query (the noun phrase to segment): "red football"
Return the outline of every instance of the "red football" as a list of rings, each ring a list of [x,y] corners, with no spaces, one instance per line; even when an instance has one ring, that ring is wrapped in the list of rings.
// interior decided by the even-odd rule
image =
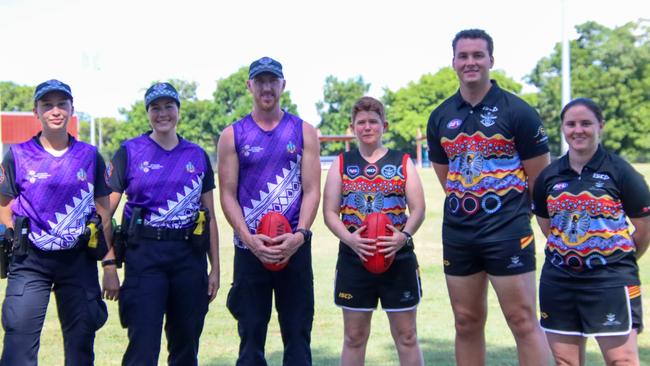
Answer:
[[[392,236],[393,232],[387,228],[387,225],[393,225],[390,219],[386,214],[380,213],[372,213],[367,215],[363,223],[366,228],[360,235],[364,238],[375,239],[380,236]],[[383,255],[385,254],[378,251],[383,247],[377,247],[373,255],[366,257],[367,261],[362,262],[364,266],[369,272],[377,274],[385,272],[391,265],[394,259],[394,255],[388,258]]]
[[[270,211],[263,216],[258,225],[257,230],[257,234],[262,234],[274,238],[283,234],[292,232],[290,224],[284,215],[278,212]],[[283,264],[267,263],[263,263],[263,266],[269,270],[274,271],[279,271],[285,268],[288,262]],[[275,244],[264,242],[267,246]]]

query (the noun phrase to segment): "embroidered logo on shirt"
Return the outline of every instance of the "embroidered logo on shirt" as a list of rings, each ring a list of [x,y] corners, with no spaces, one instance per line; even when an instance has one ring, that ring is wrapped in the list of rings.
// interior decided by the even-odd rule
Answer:
[[[460,119],[451,119],[447,124],[447,128],[450,129],[456,129],[461,126],[462,122],[462,120]]]
[[[351,178],[354,178],[359,175],[360,171],[360,169],[359,167],[355,165],[350,165],[352,166],[348,166],[346,170],[347,175]]]
[[[489,127],[495,124],[496,122],[497,117],[494,113],[498,112],[498,107],[496,107],[496,106],[492,108],[485,106],[482,109],[484,113],[480,114],[481,118],[480,123],[486,127]]]
[[[38,173],[33,170],[30,170],[27,175],[27,179],[31,184],[35,183],[37,179],[39,180],[43,180],[49,178],[51,175],[48,173],[42,172]]]
[[[377,175],[378,171],[378,169],[376,165],[374,164],[368,164],[364,169],[364,173],[367,177],[372,178]]]
[[[291,141],[290,140],[286,147],[287,151],[288,152],[292,154],[296,152],[296,145]]]
[[[190,173],[194,173],[196,169],[195,169],[194,165],[190,162],[188,162],[185,167],[187,172]]]
[[[87,175],[86,171],[82,168],[81,167],[77,173],[77,179],[80,181],[86,181],[87,179]]]
[[[163,166],[159,164],[153,163],[148,162],[150,161],[144,161],[144,162],[140,164],[139,169],[143,171],[144,173],[148,173],[151,170],[157,170],[163,168]]]
[[[568,183],[566,182],[556,183],[552,188],[552,191],[558,191],[563,190],[568,187]]]
[[[260,152],[264,149],[262,147],[256,146],[245,145],[243,148],[243,152],[244,156],[248,156],[252,153],[255,153]]]
[[[397,167],[396,169],[395,165],[386,165],[381,169],[381,173],[385,178],[389,179],[394,177],[397,171]]]
[[[609,180],[610,178],[607,174],[603,173],[594,173],[592,178],[604,180]]]

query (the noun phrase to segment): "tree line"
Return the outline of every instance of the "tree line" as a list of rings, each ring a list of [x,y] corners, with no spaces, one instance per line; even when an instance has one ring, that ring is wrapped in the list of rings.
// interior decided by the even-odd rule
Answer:
[[[603,106],[606,123],[603,143],[607,149],[636,162],[650,162],[650,20],[641,20],[610,29],[595,22],[587,22],[576,27],[578,37],[570,42],[572,97],[590,97]],[[182,118],[177,130],[182,136],[199,144],[212,155],[219,137],[225,127],[249,113],[252,106],[252,99],[245,86],[249,68],[243,66],[231,75],[219,80],[211,99],[198,100],[196,82],[180,80],[168,80],[178,89],[182,103]],[[386,106],[390,128],[386,134],[387,146],[414,153],[417,131],[425,132],[429,113],[440,103],[458,90],[456,74],[451,67],[444,67],[434,73],[428,73],[396,90],[385,89],[382,99]],[[536,92],[522,94],[522,85],[509,77],[501,70],[492,71],[491,75],[501,87],[521,96],[537,110],[545,124],[553,155],[560,155],[559,113],[561,108],[561,44],[557,43],[550,55],[541,59],[526,78],[526,82],[537,88]],[[369,91],[370,85],[360,75],[343,81],[331,75],[326,78],[323,89],[323,97],[316,105],[320,119],[318,127],[323,135],[345,134],[349,123],[350,112],[354,102]],[[96,118],[97,122],[102,125],[101,153],[109,158],[122,142],[149,129],[143,101],[139,100],[129,107],[120,109],[121,118]],[[0,82],[0,111],[32,111],[33,86],[18,85],[9,81]],[[297,114],[297,106],[292,102],[290,92],[285,92],[281,100],[282,108]],[[331,155],[343,150],[343,143],[328,143],[322,147],[322,155]],[[81,137],[89,136],[87,115],[78,112],[81,123]]]

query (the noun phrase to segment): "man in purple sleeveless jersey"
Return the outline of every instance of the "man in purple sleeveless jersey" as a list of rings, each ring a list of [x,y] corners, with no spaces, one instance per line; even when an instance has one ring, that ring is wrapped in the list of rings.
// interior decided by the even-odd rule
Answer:
[[[57,80],[49,80],[37,86],[34,96],[34,115],[41,122],[42,132],[26,142],[12,146],[0,167],[0,222],[12,228],[21,216],[29,220],[26,250],[15,250],[9,268],[8,281],[2,311],[2,323],[4,331],[4,345],[0,365],[7,366],[17,365],[24,366],[37,365],[40,335],[44,322],[51,292],[55,294],[64,343],[65,365],[94,365],[93,349],[95,333],[107,320],[107,310],[101,296],[96,260],[86,255],[87,243],[80,239],[90,218],[96,213],[102,216],[106,241],[110,243],[111,218],[108,212],[108,196],[111,191],[104,180],[105,163],[95,147],[79,141],[67,133],[67,124],[74,111],[70,86]],[[115,265],[104,267],[104,298],[117,299],[119,284]],[[114,257],[111,249],[103,260],[111,262]]]
[[[315,129],[308,123],[281,109],[279,101],[286,84],[280,62],[264,56],[250,65],[247,86],[253,97],[253,109],[251,113],[224,130],[218,142],[218,173],[222,208],[234,231],[235,256],[233,285],[228,295],[227,306],[238,322],[238,329],[241,340],[237,365],[268,365],[263,354],[274,292],[284,347],[283,365],[299,366],[312,364],[310,339],[314,310],[313,277],[311,265],[311,233],[309,229],[315,217],[320,198],[320,180],[319,145]],[[255,234],[260,219],[269,211],[280,212],[290,221],[293,232],[271,239],[266,236]],[[287,267],[277,272],[267,270],[262,263],[288,263]],[[266,244],[278,244],[271,247]]]

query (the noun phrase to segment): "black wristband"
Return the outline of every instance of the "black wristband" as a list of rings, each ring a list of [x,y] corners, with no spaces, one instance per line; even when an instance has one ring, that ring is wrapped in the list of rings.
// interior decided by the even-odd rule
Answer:
[[[414,248],[414,245],[412,236],[409,232],[405,231],[402,231],[402,232],[406,237],[405,247]]]
[[[115,259],[106,259],[101,261],[102,267],[105,267],[111,265],[115,265],[117,264]]]
[[[302,234],[304,238],[304,242],[308,242],[310,241],[312,236],[312,232],[310,230],[302,228],[298,228],[293,232],[296,233],[300,233]]]

